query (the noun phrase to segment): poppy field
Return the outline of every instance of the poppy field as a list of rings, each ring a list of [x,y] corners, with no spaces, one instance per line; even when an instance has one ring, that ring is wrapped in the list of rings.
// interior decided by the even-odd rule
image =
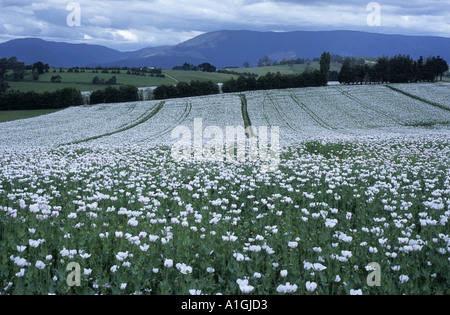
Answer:
[[[382,86],[346,86],[253,92],[181,99],[71,108],[45,116],[0,124],[0,294],[143,294],[162,295],[317,294],[321,295],[372,294],[450,294],[450,236],[448,222],[450,215],[450,112],[444,108],[448,106],[449,84],[434,85],[433,100],[427,103],[422,84],[408,86],[408,93],[423,96],[421,100]],[[203,120],[203,127],[215,126],[223,130],[228,126],[251,124],[259,128],[277,126],[280,130],[276,169],[261,171],[265,162],[248,156],[243,159],[208,159],[174,160],[171,148],[175,140],[172,131],[180,125],[193,130],[195,118]]]

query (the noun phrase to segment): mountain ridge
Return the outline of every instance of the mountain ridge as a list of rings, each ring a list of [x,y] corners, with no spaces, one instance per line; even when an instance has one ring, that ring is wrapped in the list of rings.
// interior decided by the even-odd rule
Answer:
[[[244,62],[249,62],[251,66],[256,66],[258,60],[266,56],[274,60],[294,58],[311,58],[319,57],[323,51],[328,51],[332,54],[351,57],[378,57],[383,55],[390,56],[401,54],[408,55],[417,60],[419,57],[438,56],[450,61],[450,38],[433,36],[396,35],[346,30],[342,31],[304,31],[282,32],[262,32],[242,30],[238,31],[223,30],[203,34],[178,44],[144,48],[136,51],[122,52],[100,45],[62,43],[33,38],[13,40],[0,44],[0,58],[9,58],[14,56],[28,64],[41,61],[55,67],[96,66],[150,66],[168,68],[188,62],[196,65],[204,62],[208,62],[220,68],[228,66],[242,66]]]
[[[0,58],[9,58],[13,56],[17,57],[19,61],[25,62],[25,64],[32,64],[38,61],[41,61],[55,67],[64,67],[87,66],[86,61],[92,61],[91,64],[114,61],[125,57],[127,53],[121,52],[101,45],[81,44],[76,44],[61,42],[47,41],[37,38],[25,38],[23,39],[16,39],[0,44]]]

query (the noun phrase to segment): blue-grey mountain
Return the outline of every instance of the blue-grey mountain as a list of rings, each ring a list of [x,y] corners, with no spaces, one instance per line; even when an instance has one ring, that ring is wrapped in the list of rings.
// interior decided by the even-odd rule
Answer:
[[[377,57],[385,55],[390,56],[401,54],[409,55],[416,60],[420,57],[439,56],[450,62],[450,38],[443,37],[421,36],[391,35],[353,31],[318,31],[274,32],[239,31],[218,31],[201,35],[177,45],[146,48],[132,52],[122,52],[101,46],[81,44],[73,44],[49,42],[35,39],[27,39],[15,40],[0,44],[0,58],[15,56],[20,60],[28,64],[40,61],[56,67],[91,66],[150,66],[168,68],[188,62],[196,65],[206,62],[210,63],[220,68],[228,66],[242,66],[244,62],[249,62],[251,66],[256,66],[259,60],[265,56],[273,60],[320,57],[321,53],[325,51],[342,56]]]
[[[27,38],[13,40],[0,44],[0,58],[9,58],[15,56],[21,61],[28,65],[32,65],[36,62],[41,61],[55,67],[70,67],[96,65],[112,62],[125,58],[128,54],[99,45],[79,44],[71,44],[67,43],[46,41],[34,38]]]

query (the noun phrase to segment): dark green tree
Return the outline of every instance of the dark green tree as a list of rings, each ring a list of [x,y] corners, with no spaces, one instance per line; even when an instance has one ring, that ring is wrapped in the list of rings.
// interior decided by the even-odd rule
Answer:
[[[8,69],[9,69],[13,71],[12,76],[12,80],[15,81],[22,81],[25,75],[25,65],[23,62],[19,62],[16,57],[10,57],[12,58],[8,59]]]
[[[39,70],[36,68],[34,68],[33,71],[33,80],[37,81],[38,79],[39,81]]]
[[[186,82],[178,82],[176,87],[177,91],[177,97],[183,98],[184,97],[188,97],[192,95],[192,90],[190,84]]]
[[[436,59],[436,70],[437,76],[440,76],[440,80],[442,81],[443,75],[445,72],[449,70],[449,66],[446,61],[439,56]]]
[[[72,106],[78,106],[83,104],[83,99],[80,91],[73,88],[67,88],[53,92],[36,93],[31,91],[24,93],[17,92],[15,93],[5,93],[0,95],[0,110],[23,110],[46,109],[53,109],[66,108]]]
[[[330,71],[328,77],[328,81],[338,81],[338,77],[339,73],[338,72],[334,70],[335,71]]]
[[[4,93],[8,90],[9,86],[7,81],[2,79],[0,79],[0,93]]]
[[[424,66],[424,80],[431,82],[435,81],[438,74],[437,59],[436,57],[428,57]]]
[[[154,98],[157,100],[159,100],[171,98],[176,98],[178,93],[176,87],[172,85],[161,85],[156,88],[153,93],[154,93]]]
[[[378,58],[376,63],[374,67],[375,67],[375,80],[373,81],[384,83],[386,83],[390,81],[390,65],[389,58],[385,56],[383,56]]]
[[[323,83],[323,85],[326,85],[328,82],[328,77],[330,69],[331,60],[331,56],[329,52],[323,52],[320,59],[320,71],[322,75]]]
[[[112,85],[113,85],[117,84],[117,78],[118,77],[114,76],[112,77],[109,79],[108,79],[106,83]]]
[[[123,102],[131,102],[138,101],[139,99],[139,92],[137,87],[130,85],[124,85],[126,86],[121,86],[119,87],[120,101]]]
[[[100,80],[98,76],[95,76],[92,81],[92,84],[96,85],[100,84]]]
[[[83,98],[80,91],[74,88],[65,88],[56,92],[57,95],[54,97],[59,103],[56,108],[63,108],[72,106],[76,106],[83,105],[84,103]]]
[[[362,85],[366,80],[366,76],[368,72],[367,66],[365,65],[358,64],[354,67],[353,72],[354,76],[353,81],[361,84]]]
[[[349,84],[355,82],[355,77],[354,72],[352,66],[352,62],[350,58],[346,58],[342,66],[338,76],[338,80],[340,83]]]
[[[2,93],[6,92],[9,86],[8,85],[6,78],[6,74],[8,70],[8,61],[6,58],[2,58],[1,60],[0,58],[0,93]]]
[[[45,67],[45,65],[40,61],[38,62],[34,63],[32,67],[33,69],[37,69],[39,74],[44,74],[46,68],[48,69],[48,64],[47,67]]]
[[[390,62],[390,83],[404,83],[413,82],[415,75],[415,71],[414,60],[408,55],[397,55],[390,59],[389,64]]]
[[[104,91],[103,90],[99,90],[91,93],[90,98],[90,103],[91,105],[100,104],[104,103],[105,101]]]
[[[51,82],[54,83],[61,83],[62,81],[62,80],[61,76],[57,75],[56,76],[52,76],[51,78]]]
[[[104,89],[104,93],[105,103],[116,103],[121,101],[120,93],[118,89],[114,87],[107,87]]]
[[[208,95],[217,94],[219,93],[219,89],[217,85],[210,81],[205,81],[205,82],[194,80],[195,81],[191,81],[190,86],[192,93],[191,97],[192,96],[197,96]]]
[[[419,82],[424,80],[424,61],[423,56],[420,56],[420,57],[417,61],[415,69],[415,82]]]
[[[199,65],[198,64],[198,69],[203,72],[210,72],[212,73],[217,71],[217,68],[209,63],[203,63]]]
[[[182,67],[182,70],[187,71],[198,71],[198,67],[193,65],[193,64],[184,63]]]
[[[224,82],[222,86],[222,92],[225,93],[229,93],[238,92],[237,80],[235,80],[232,76],[232,78]]]

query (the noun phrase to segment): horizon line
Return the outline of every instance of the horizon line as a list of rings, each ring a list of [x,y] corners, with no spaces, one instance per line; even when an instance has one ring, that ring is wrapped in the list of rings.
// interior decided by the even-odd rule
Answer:
[[[41,40],[47,42],[75,45],[80,45],[99,46],[108,48],[116,51],[125,53],[130,52],[135,52],[143,49],[161,47],[166,46],[170,46],[172,47],[189,41],[201,36],[208,34],[224,32],[241,32],[264,33],[301,33],[299,32],[308,33],[320,33],[343,32],[352,32],[372,34],[376,35],[393,36],[416,37],[430,37],[437,38],[450,39],[450,37],[435,35],[416,35],[396,33],[371,32],[364,30],[341,29],[337,30],[296,30],[292,31],[276,30],[264,31],[244,29],[235,30],[231,29],[224,29],[220,30],[206,32],[183,41],[176,44],[166,44],[150,46],[142,46],[141,48],[130,50],[123,50],[111,47],[110,45],[106,44],[84,42],[81,40],[67,41],[55,39],[47,39],[44,37],[22,36],[17,36],[14,38],[3,41],[0,41],[0,45],[13,41],[18,40]]]

